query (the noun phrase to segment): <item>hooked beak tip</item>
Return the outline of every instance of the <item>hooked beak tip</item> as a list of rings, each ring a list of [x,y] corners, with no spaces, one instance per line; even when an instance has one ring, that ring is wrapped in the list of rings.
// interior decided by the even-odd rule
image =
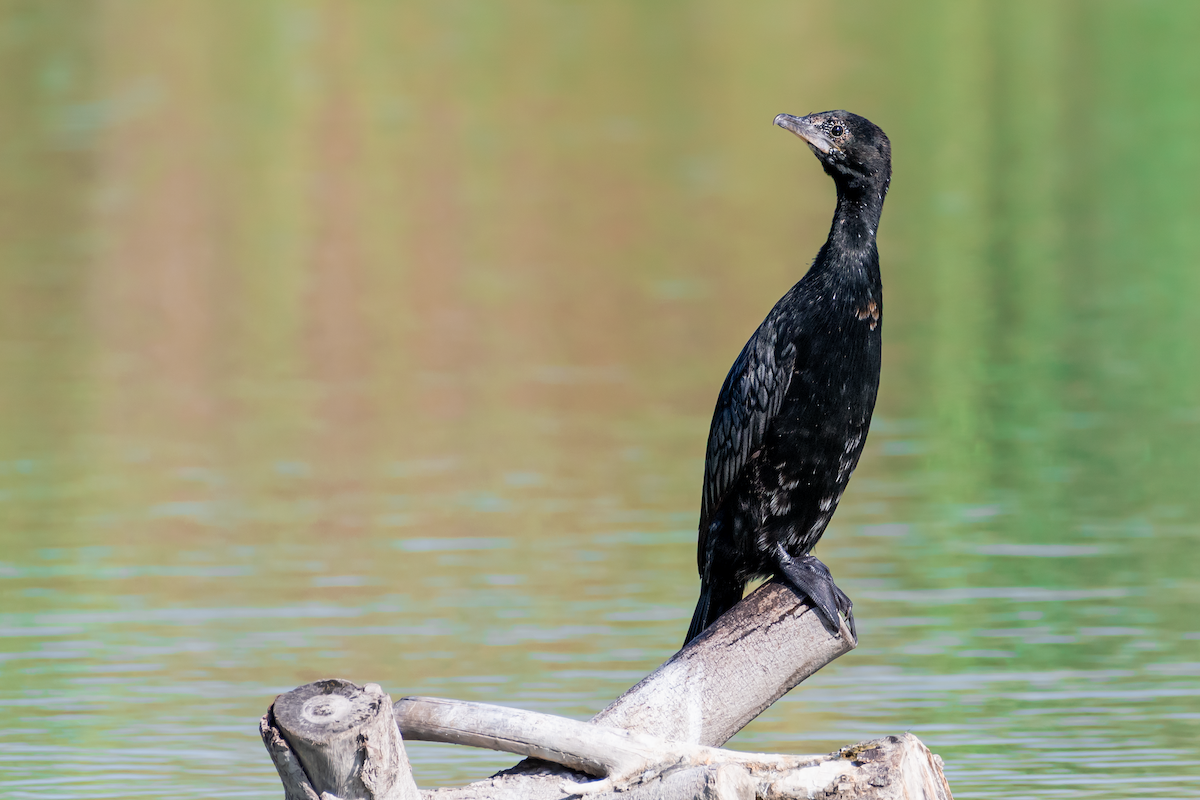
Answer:
[[[822,154],[829,154],[832,150],[836,149],[817,122],[811,116],[803,117],[797,117],[785,114],[780,114],[775,117],[774,124],[792,132]]]

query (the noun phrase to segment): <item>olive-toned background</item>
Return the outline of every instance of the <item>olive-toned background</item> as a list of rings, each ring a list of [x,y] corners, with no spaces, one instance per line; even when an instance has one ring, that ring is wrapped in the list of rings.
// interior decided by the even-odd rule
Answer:
[[[943,756],[957,798],[1190,797],[1200,773],[1200,498],[1200,102],[1200,6],[1190,2],[553,2],[31,0],[0,3],[0,786],[5,797],[279,797],[278,781],[257,737],[256,720],[276,693],[324,676],[379,682],[389,691],[486,700],[586,718],[676,649],[696,597],[694,535],[707,420],[726,368],[769,307],[803,272],[827,231],[834,189],[804,145],[770,124],[774,115],[845,107],[876,120],[892,137],[896,171],[880,234],[886,295],[884,384],[866,452],[819,553],[855,601],[863,645],[780,702],[733,741],[736,747],[804,753],[911,729]],[[468,781],[514,760],[488,752],[415,744],[410,754],[422,786]]]

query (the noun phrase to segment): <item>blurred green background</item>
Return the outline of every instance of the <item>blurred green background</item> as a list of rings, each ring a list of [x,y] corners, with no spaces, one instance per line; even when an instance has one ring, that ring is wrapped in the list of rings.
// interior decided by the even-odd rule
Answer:
[[[855,601],[862,644],[754,721],[731,746],[767,751],[824,752],[855,740],[912,730],[941,755],[957,798],[1180,798],[1200,792],[1200,503],[1195,486],[1200,469],[1200,5],[1192,2],[560,2],[9,0],[0,3],[0,793],[7,797],[279,797],[280,787],[255,726],[274,694],[325,676],[379,682],[388,692],[478,699],[586,718],[670,655],[681,641],[698,590],[693,552],[705,438],[716,391],[741,344],[818,251],[833,211],[833,186],[803,144],[770,124],[775,114],[847,108],[878,122],[893,139],[895,174],[880,233],[887,310],[883,386],[865,456],[818,553]],[[514,762],[501,754],[417,743],[409,751],[422,787],[464,782]]]

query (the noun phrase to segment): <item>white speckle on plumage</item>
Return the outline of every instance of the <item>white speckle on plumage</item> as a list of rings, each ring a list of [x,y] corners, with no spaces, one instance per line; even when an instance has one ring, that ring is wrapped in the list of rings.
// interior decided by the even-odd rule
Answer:
[[[844,484],[847,480],[855,465],[855,460],[848,455],[839,460],[839,465],[837,477],[837,483]]]

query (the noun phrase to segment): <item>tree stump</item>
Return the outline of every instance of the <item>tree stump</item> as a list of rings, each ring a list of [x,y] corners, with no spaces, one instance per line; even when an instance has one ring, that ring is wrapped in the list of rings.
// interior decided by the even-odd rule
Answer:
[[[260,724],[260,732],[284,785],[287,800],[419,800],[420,794],[413,780],[400,733],[395,721],[390,697],[375,683],[361,688],[348,681],[332,679],[309,684],[277,697]]]

